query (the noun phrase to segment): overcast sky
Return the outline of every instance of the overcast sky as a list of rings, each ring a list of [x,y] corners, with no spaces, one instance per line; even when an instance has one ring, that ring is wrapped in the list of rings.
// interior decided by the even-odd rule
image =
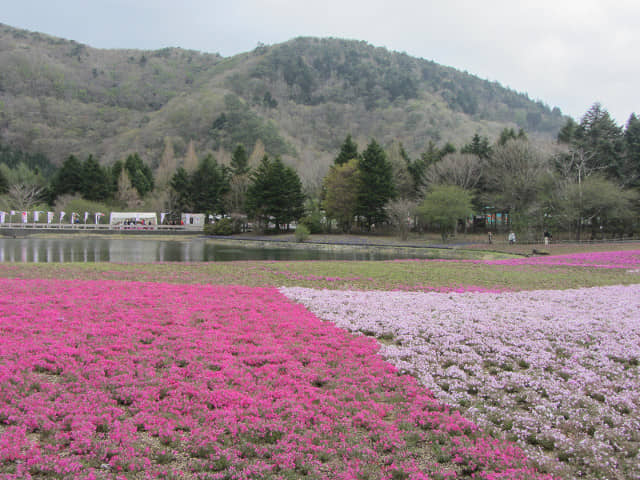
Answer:
[[[123,48],[156,49],[171,46],[230,55],[251,50],[260,42],[268,45],[283,42],[298,36],[334,37],[360,40],[466,71],[522,92],[579,120],[594,102],[601,102],[619,125],[625,124],[632,112],[640,113],[640,56],[636,49],[640,42],[640,0],[415,0],[320,0],[313,2],[302,0],[24,0],[4,0],[0,13],[0,23],[69,39],[98,48]]]

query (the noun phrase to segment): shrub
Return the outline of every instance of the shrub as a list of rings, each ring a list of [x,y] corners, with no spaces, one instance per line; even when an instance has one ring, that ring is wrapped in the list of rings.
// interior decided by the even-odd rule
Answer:
[[[297,242],[303,242],[307,240],[310,234],[309,230],[306,226],[302,224],[298,224],[296,228],[295,234],[295,238]]]
[[[309,231],[309,233],[314,234],[322,233],[323,229],[322,220],[321,215],[313,213],[303,217],[299,220],[298,225],[304,225]]]
[[[234,224],[232,219],[225,217],[214,223],[205,225],[204,229],[204,233],[208,235],[219,235],[228,236],[234,234]]]

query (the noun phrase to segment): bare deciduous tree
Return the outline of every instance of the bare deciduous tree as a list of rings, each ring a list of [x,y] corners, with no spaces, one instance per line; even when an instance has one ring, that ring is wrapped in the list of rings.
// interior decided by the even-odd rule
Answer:
[[[430,165],[425,172],[425,177],[428,185],[455,185],[467,190],[471,190],[477,186],[482,172],[482,162],[479,157],[473,154],[457,153],[447,154],[442,160]]]
[[[417,205],[416,201],[403,198],[400,198],[389,201],[385,207],[385,211],[389,221],[403,241],[406,240],[411,226],[412,218],[415,212]]]
[[[523,212],[528,205],[532,205],[536,200],[537,194],[540,188],[541,179],[550,172],[550,166],[549,155],[538,148],[527,140],[511,140],[504,145],[496,147],[490,157],[485,162],[484,172],[485,187],[492,195],[496,203],[505,208],[518,212]]]
[[[42,202],[44,192],[44,188],[37,185],[19,184],[14,184],[9,187],[9,190],[5,198],[7,204],[7,208],[18,210],[28,210]]]
[[[121,203],[124,207],[131,208],[136,208],[140,203],[140,197],[137,191],[133,186],[127,173],[126,169],[123,169],[118,180],[118,190],[116,196],[116,200]]]

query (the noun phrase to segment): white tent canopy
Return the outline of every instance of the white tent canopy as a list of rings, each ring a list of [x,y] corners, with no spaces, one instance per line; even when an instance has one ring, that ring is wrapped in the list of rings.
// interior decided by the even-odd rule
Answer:
[[[111,212],[110,217],[110,225],[122,225],[126,223],[137,224],[142,224],[143,221],[145,225],[152,225],[156,226],[158,224],[157,219],[157,214],[154,212]]]
[[[186,226],[197,226],[202,227],[205,223],[205,214],[197,213],[182,213],[181,218],[182,224]]]

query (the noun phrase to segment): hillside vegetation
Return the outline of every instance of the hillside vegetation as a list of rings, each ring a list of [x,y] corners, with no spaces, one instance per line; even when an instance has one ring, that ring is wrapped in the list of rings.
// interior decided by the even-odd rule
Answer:
[[[241,144],[250,152],[257,148],[271,155],[279,155],[297,169],[324,175],[347,133],[362,145],[374,137],[384,145],[399,140],[413,156],[425,151],[430,143],[463,145],[476,133],[494,138],[505,128],[523,128],[532,136],[553,137],[566,120],[559,111],[495,83],[431,62],[356,41],[333,39],[299,38],[274,46],[259,45],[254,51],[230,57],[175,48],[152,51],[132,50],[102,50],[71,41],[0,25],[0,142],[5,148],[31,155],[43,154],[57,166],[71,154],[84,158],[90,154],[107,166],[135,151],[154,169],[159,163],[167,136],[171,138],[177,156],[183,156],[192,140],[198,155],[213,151],[223,163],[236,145]]]

